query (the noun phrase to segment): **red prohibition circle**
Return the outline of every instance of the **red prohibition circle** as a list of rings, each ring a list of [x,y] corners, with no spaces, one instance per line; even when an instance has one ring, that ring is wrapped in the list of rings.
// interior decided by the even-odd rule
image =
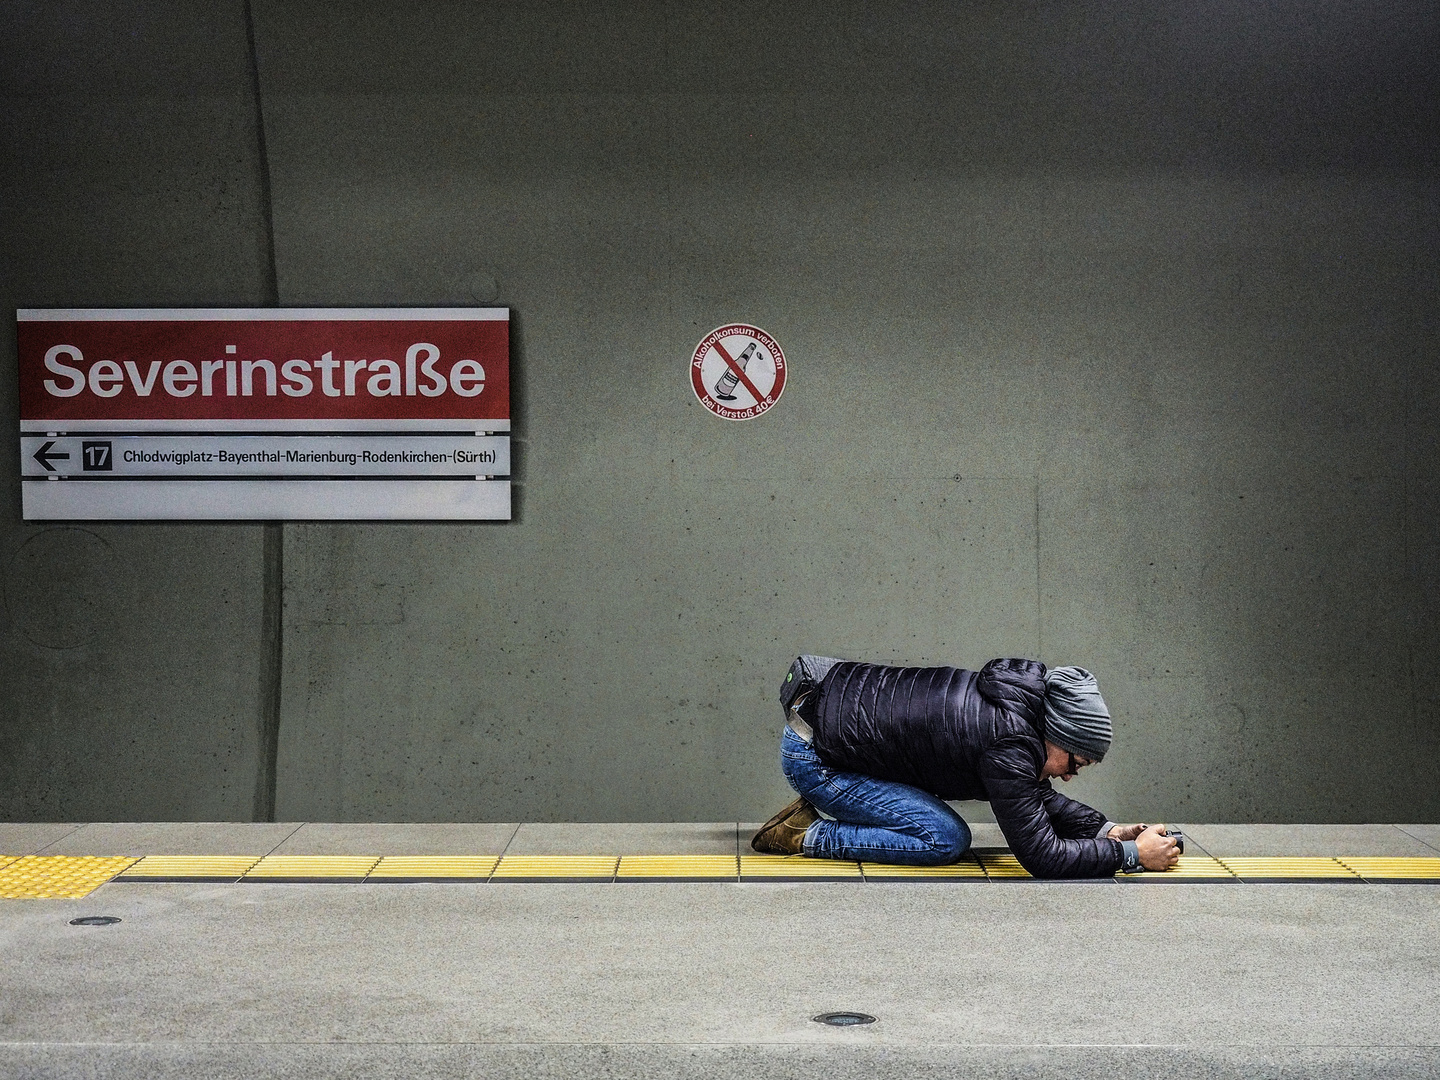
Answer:
[[[733,323],[717,327],[702,338],[692,355],[690,366],[692,388],[702,405],[717,416],[736,421],[751,419],[769,410],[778,400],[785,386],[787,370],[783,351],[774,338],[762,329],[748,324]]]

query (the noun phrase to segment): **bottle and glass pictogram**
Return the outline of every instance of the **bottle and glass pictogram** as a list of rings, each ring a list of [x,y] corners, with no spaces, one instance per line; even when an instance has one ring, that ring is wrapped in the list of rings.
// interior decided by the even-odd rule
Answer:
[[[714,388],[716,399],[723,401],[737,400],[733,392],[739,381],[739,377],[735,370],[728,366],[717,381]],[[757,350],[757,343],[752,341],[736,360],[736,365],[743,373]]]

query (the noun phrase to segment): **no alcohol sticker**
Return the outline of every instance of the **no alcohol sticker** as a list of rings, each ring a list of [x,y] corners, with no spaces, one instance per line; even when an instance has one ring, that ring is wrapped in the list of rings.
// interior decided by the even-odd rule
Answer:
[[[733,420],[745,420],[763,414],[777,402],[787,381],[784,355],[778,343],[762,329],[745,324],[728,324],[711,331],[698,344],[691,361],[692,386],[697,397],[706,408],[722,418]]]

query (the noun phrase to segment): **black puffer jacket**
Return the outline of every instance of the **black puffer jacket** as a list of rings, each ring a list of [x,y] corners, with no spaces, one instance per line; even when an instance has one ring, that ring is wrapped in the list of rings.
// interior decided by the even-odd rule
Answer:
[[[1044,742],[1044,664],[1026,659],[995,659],[978,672],[954,668],[903,668],[848,662],[839,663],[826,674],[808,717],[814,726],[814,747],[829,767],[916,786],[946,800],[988,800],[1012,850],[1029,873],[1040,878],[1100,877],[1114,874],[1124,862],[1121,843],[1097,834],[1106,819],[1102,814],[1055,791],[1040,775],[1046,756]]]

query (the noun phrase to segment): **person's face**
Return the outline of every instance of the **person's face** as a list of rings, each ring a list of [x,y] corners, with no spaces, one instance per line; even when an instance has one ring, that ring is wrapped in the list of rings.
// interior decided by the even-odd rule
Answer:
[[[1045,744],[1047,751],[1047,757],[1041,773],[1041,779],[1059,778],[1067,782],[1082,768],[1092,764],[1092,760],[1082,755],[1076,755],[1055,745],[1047,740]]]

